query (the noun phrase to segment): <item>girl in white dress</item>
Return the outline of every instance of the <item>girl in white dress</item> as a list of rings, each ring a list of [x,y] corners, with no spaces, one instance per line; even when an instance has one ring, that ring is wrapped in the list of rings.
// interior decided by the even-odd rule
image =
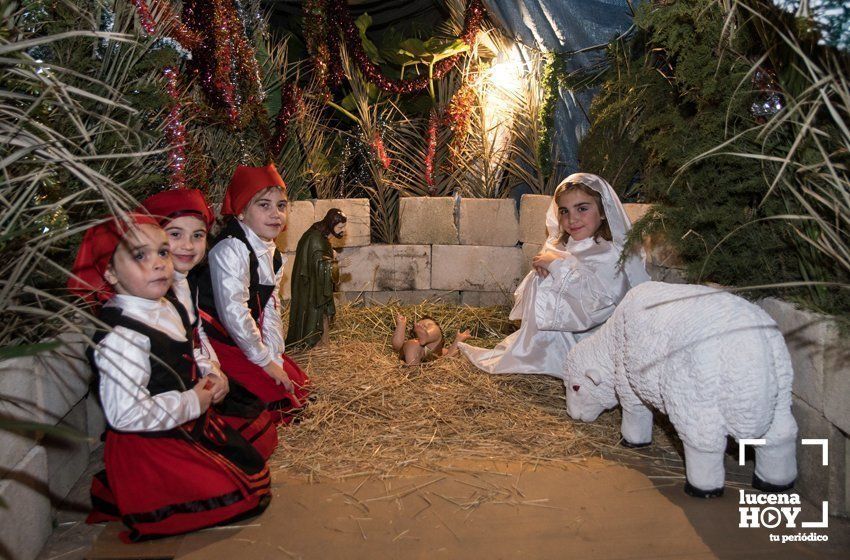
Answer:
[[[488,373],[515,373],[546,374],[564,378],[566,356],[578,340],[590,334],[606,320],[630,288],[649,279],[642,256],[632,255],[620,262],[626,235],[632,225],[615,192],[607,182],[594,174],[578,173],[565,178],[557,188],[546,218],[549,237],[541,252],[532,259],[533,268],[515,291],[515,305],[510,314],[512,320],[521,319],[521,328],[492,349],[478,348],[465,343],[458,344],[461,351],[474,365]]]

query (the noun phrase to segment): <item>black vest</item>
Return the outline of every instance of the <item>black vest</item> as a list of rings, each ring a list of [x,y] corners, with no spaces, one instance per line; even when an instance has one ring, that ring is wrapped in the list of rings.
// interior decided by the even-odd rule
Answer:
[[[185,341],[176,341],[161,331],[132,318],[125,316],[119,307],[103,307],[98,318],[110,328],[121,326],[147,336],[150,341],[151,361],[150,359],[151,372],[147,387],[152,396],[170,391],[185,391],[193,386],[197,376],[194,360],[193,347],[191,335],[192,329],[188,316],[182,306],[172,301],[179,314],[187,335]],[[94,374],[92,383],[96,388],[99,381],[99,372],[94,359],[94,347],[88,347],[87,352]],[[95,345],[99,344],[110,331],[98,329],[93,338]]]
[[[223,240],[230,238],[237,239],[244,244],[249,254],[249,294],[248,305],[252,318],[259,324],[262,312],[277,286],[261,284],[259,280],[259,263],[256,255],[237,219],[231,218],[213,242],[210,249]],[[189,281],[193,292],[198,294],[199,315],[203,321],[205,333],[210,337],[230,345],[236,345],[227,332],[223,332],[223,326],[216,308],[212,287],[211,277],[208,262],[196,268],[197,274],[190,274]],[[276,248],[273,255],[273,269],[275,276],[282,266],[282,258],[280,253]]]
[[[112,329],[121,326],[147,336],[150,341],[150,378],[146,387],[152,396],[170,391],[184,391],[193,387],[198,377],[194,360],[191,325],[186,312],[170,292],[168,298],[177,310],[186,331],[186,341],[177,341],[157,329],[124,315],[119,307],[106,307],[101,310],[99,319]],[[226,458],[235,466],[248,474],[259,473],[265,466],[265,461],[256,449],[235,430],[221,420],[215,412],[208,410],[197,419],[170,430],[147,432],[133,432],[137,436],[181,439],[191,441]],[[100,373],[94,359],[94,347],[90,347],[87,352],[94,373],[92,383],[96,388],[99,384]],[[98,330],[93,339],[97,346],[107,335],[109,330]]]

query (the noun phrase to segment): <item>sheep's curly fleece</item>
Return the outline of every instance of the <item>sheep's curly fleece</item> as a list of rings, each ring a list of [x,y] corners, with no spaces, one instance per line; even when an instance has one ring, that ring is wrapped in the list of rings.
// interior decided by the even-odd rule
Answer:
[[[669,415],[683,442],[697,449],[708,451],[724,447],[726,434],[739,438],[757,438],[763,436],[771,425],[777,406],[790,406],[792,367],[784,340],[775,323],[763,310],[741,298],[710,287],[646,282],[630,290],[605,325],[575,349],[569,358],[585,364],[596,362],[608,371],[614,370],[614,388],[624,408],[639,401]],[[568,364],[568,370],[579,371],[580,363]]]

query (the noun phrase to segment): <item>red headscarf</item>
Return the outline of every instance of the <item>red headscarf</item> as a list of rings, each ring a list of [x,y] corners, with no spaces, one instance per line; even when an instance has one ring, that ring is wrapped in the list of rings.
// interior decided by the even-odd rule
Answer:
[[[257,193],[269,187],[279,187],[285,190],[286,186],[283,180],[273,164],[262,167],[238,166],[234,173],[225,195],[221,211],[222,215],[237,215],[243,211],[245,207]]]
[[[141,214],[128,214],[126,220],[122,220],[112,217],[87,230],[81,243],[72,270],[72,275],[68,281],[68,287],[70,291],[94,305],[107,301],[114,293],[114,289],[106,280],[104,275],[116,250],[125,234],[133,227],[143,224],[159,225],[152,216]]]
[[[145,210],[160,221],[160,225],[165,225],[171,220],[183,216],[192,216],[197,217],[205,223],[207,230],[212,226],[214,219],[213,213],[201,191],[196,189],[181,189],[168,190],[152,195],[143,201],[141,210]]]

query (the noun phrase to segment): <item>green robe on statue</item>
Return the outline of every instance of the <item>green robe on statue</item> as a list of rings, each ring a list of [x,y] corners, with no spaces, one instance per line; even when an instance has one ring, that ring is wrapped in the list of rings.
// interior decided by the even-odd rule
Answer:
[[[328,239],[314,224],[303,234],[297,246],[291,279],[291,298],[289,323],[285,345],[314,347],[322,337],[324,317],[332,318],[335,314],[334,294],[334,256],[332,247]]]

